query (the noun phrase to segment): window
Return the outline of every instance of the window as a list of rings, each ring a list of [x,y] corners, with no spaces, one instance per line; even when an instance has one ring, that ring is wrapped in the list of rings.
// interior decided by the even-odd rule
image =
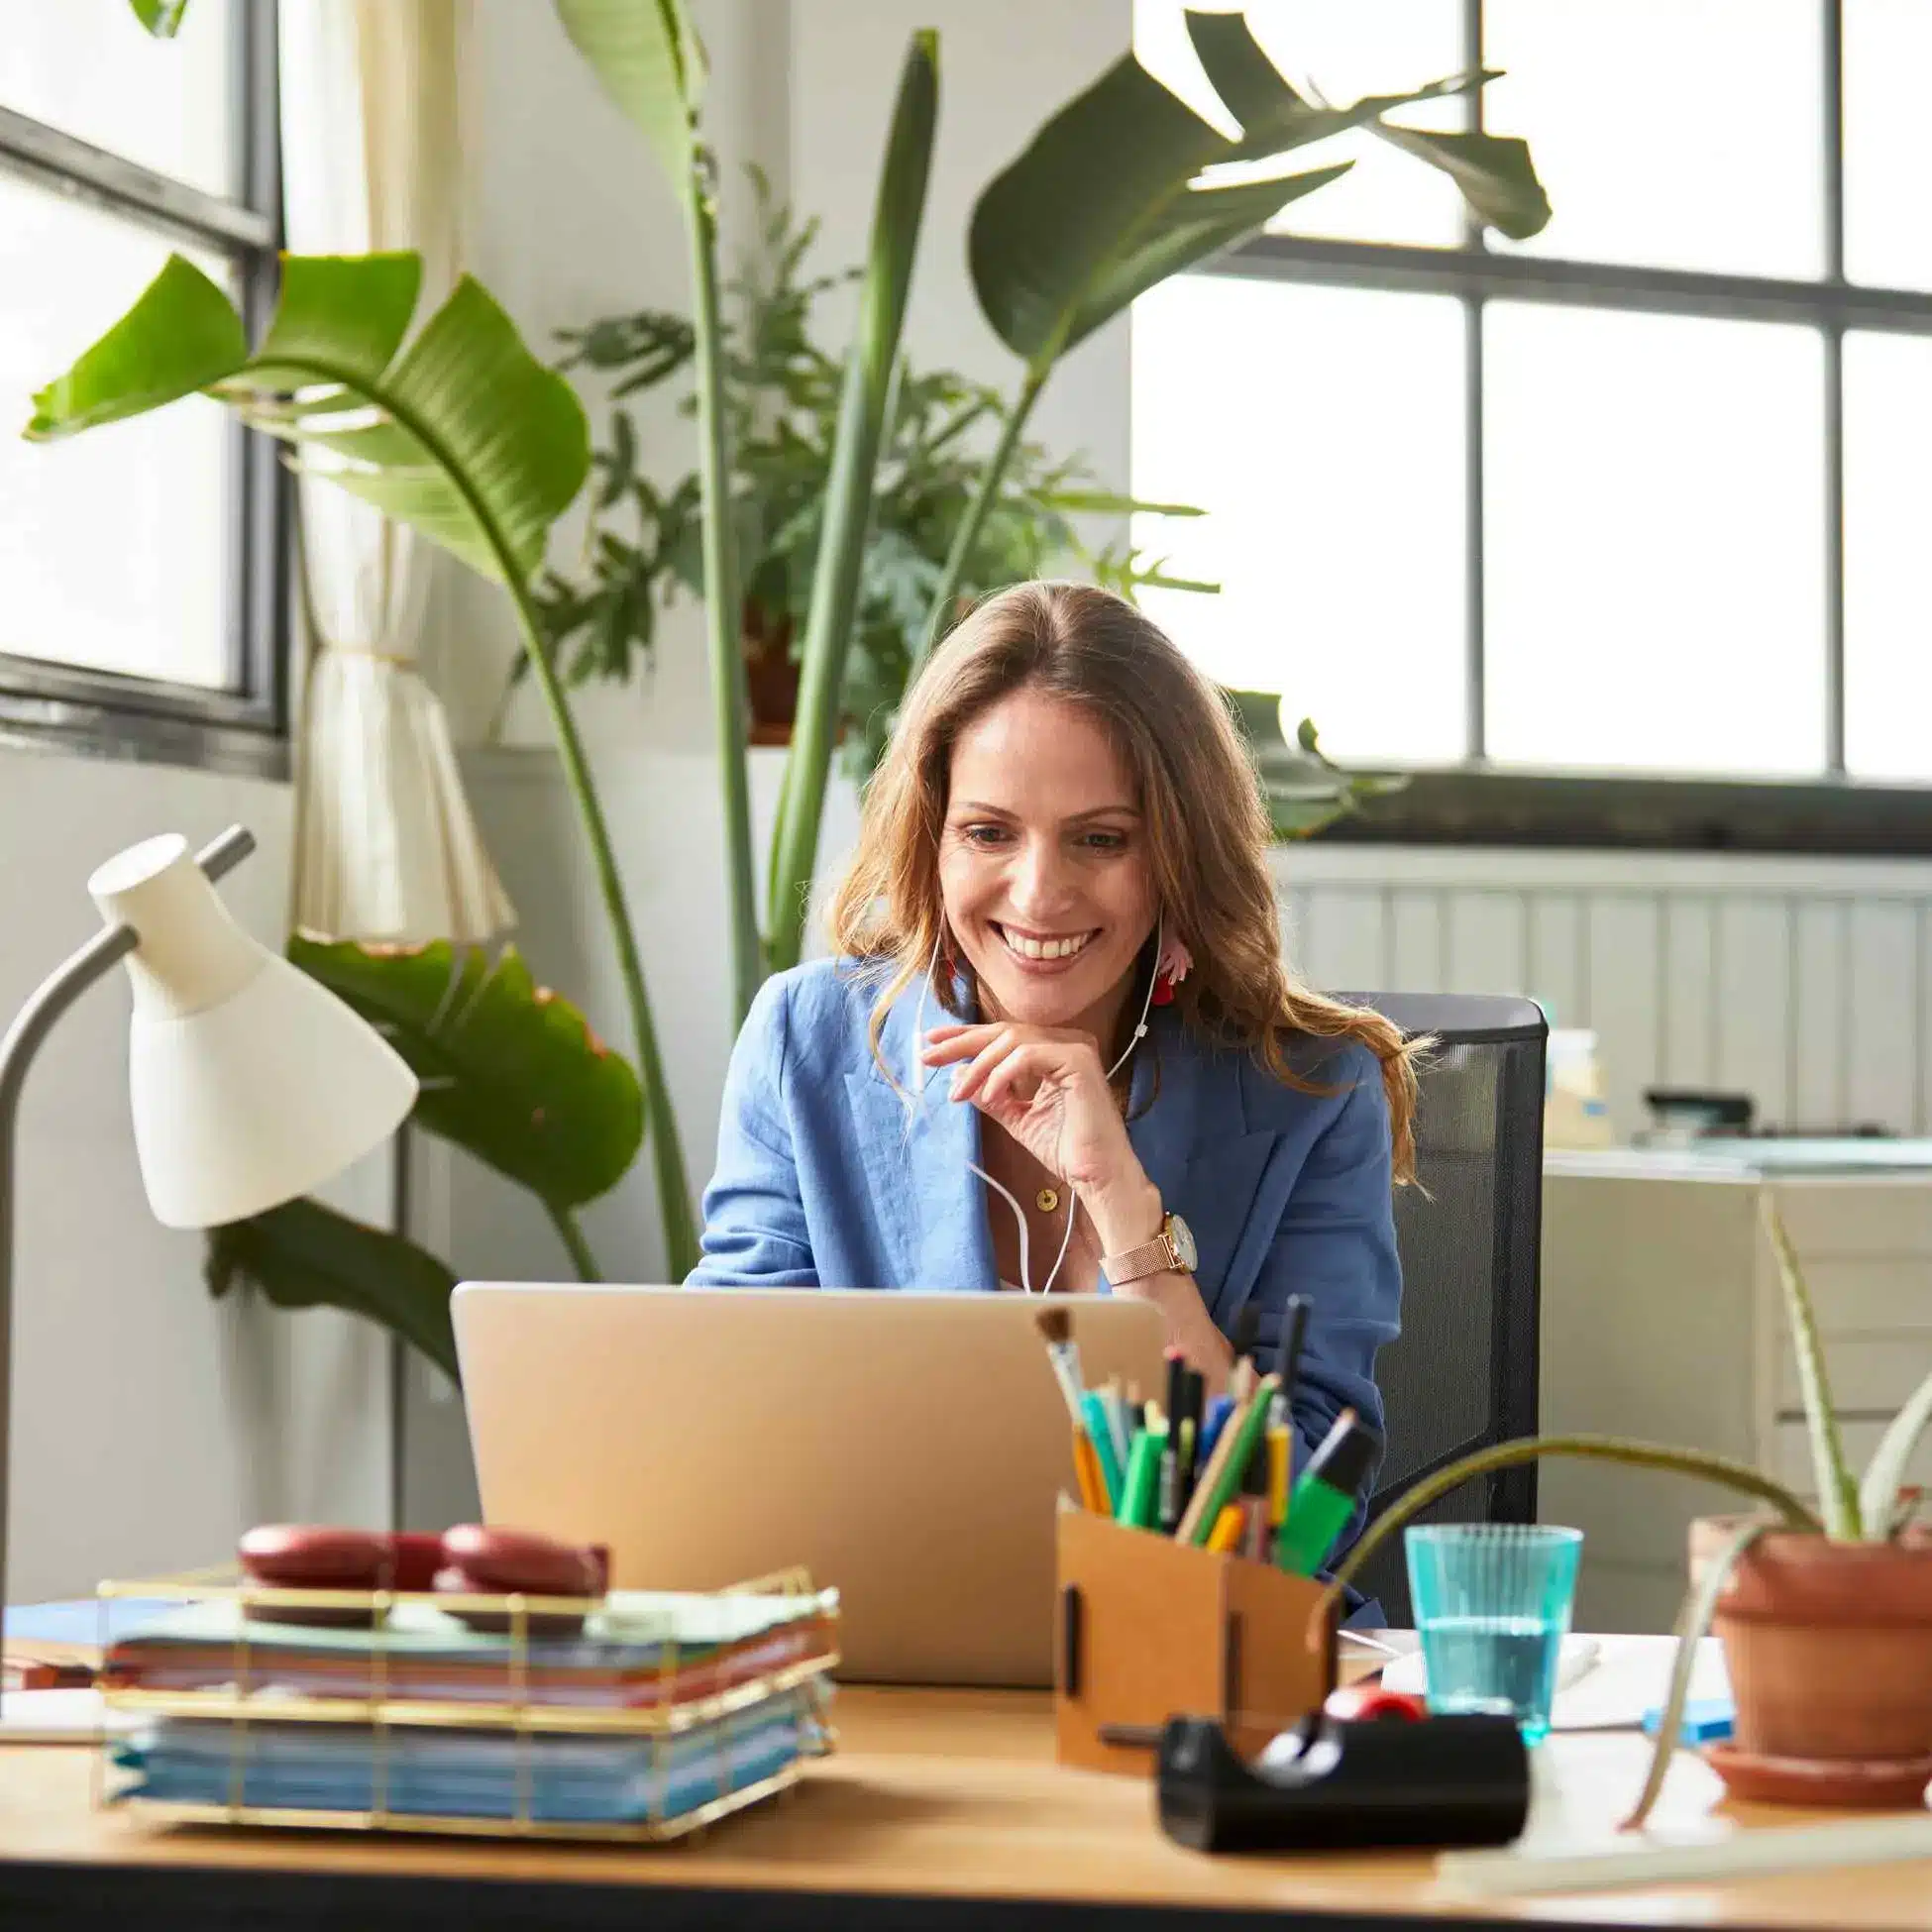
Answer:
[[[1470,232],[1434,175],[1370,141],[1356,170],[1207,269],[1164,283],[1135,303],[1132,320],[1132,489],[1143,499],[1199,503],[1208,517],[1140,532],[1180,576],[1221,583],[1219,598],[1149,591],[1149,609],[1223,682],[1283,693],[1344,763],[1416,775],[1375,827],[1356,821],[1343,834],[1932,852],[1932,245],[1917,194],[1932,149],[1914,82],[1932,63],[1932,5],[1903,0],[1258,0],[1248,22],[1291,80],[1338,100],[1481,66],[1503,73],[1479,98],[1430,107],[1527,138],[1556,212],[1543,233],[1522,244]],[[1144,64],[1212,119],[1225,119],[1191,53],[1177,0],[1135,0],[1135,47]]]
[[[124,0],[9,0],[0,49],[0,386],[13,413],[0,448],[0,735],[31,733],[85,748],[272,772],[283,768],[282,487],[274,453],[202,398],[52,446],[18,440],[31,396],[127,309],[173,250],[231,288],[258,322],[273,299],[277,219],[274,5],[256,0],[195,0],[175,41],[151,40]]]

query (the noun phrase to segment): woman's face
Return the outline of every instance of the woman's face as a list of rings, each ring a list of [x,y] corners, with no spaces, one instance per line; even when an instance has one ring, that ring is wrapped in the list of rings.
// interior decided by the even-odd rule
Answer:
[[[939,868],[944,909],[953,935],[993,1006],[1010,1020],[1038,1025],[1110,1028],[1128,975],[1155,922],[1155,899],[1144,831],[1129,772],[1097,720],[1084,707],[1023,688],[990,708],[960,734],[953,749]]]

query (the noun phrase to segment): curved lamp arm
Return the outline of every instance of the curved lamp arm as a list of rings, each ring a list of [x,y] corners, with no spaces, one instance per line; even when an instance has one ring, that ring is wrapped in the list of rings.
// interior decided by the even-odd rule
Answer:
[[[15,1137],[21,1093],[36,1051],[70,1006],[140,945],[140,933],[124,924],[101,929],[52,972],[25,1004],[0,1041],[0,1649],[4,1640],[8,1470],[9,1466]],[[197,862],[210,880],[218,880],[256,848],[248,829],[235,824],[197,854]]]

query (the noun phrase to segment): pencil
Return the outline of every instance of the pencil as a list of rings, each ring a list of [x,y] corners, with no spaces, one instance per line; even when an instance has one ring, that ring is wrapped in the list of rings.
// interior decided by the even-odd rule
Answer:
[[[1243,1513],[1239,1505],[1231,1503],[1223,1508],[1206,1545],[1207,1550],[1212,1554],[1232,1554],[1239,1542],[1244,1522]]]
[[[1083,1504],[1089,1512],[1104,1515],[1110,1514],[1104,1481],[1093,1441],[1084,1427],[1077,1427],[1073,1436],[1074,1464]]]

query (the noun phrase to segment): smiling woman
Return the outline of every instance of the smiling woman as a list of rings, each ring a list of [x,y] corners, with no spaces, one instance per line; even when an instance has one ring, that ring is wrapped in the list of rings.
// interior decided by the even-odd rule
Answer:
[[[913,689],[867,798],[859,849],[830,911],[836,958],[778,976],[760,994],[731,1061],[697,1284],[1111,1292],[1155,1303],[1174,1346],[1215,1381],[1228,1373],[1236,1319],[1251,1310],[1265,1366],[1291,1292],[1312,1304],[1292,1418],[1305,1454],[1346,1405],[1380,1431],[1375,1350],[1397,1333],[1400,1294],[1390,1184],[1410,1174],[1415,1084],[1410,1049],[1388,1020],[1302,989],[1284,969],[1268,859],[1269,821],[1244,744],[1218,691],[1129,603],[1092,587],[1027,583],[984,601],[934,655]]]

